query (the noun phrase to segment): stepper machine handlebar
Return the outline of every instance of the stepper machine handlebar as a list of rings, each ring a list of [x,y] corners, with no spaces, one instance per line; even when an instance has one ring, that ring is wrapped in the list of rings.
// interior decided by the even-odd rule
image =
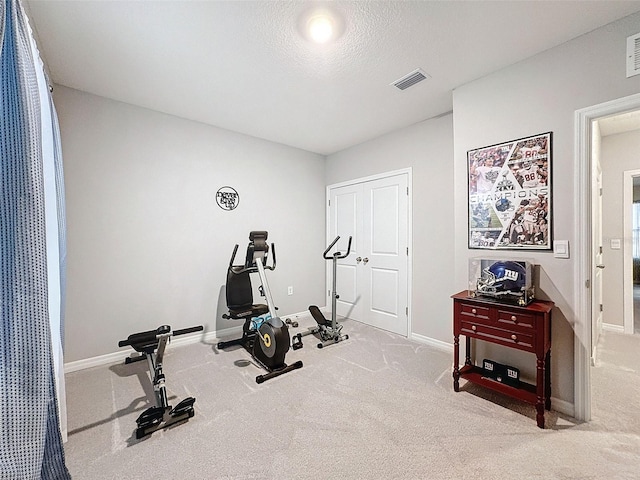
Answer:
[[[337,236],[324,252],[322,257],[327,260],[332,260],[333,258],[340,259],[346,258],[350,253],[351,246],[352,240],[352,236],[349,237],[347,252],[343,254],[339,251],[335,252],[334,254],[329,256],[328,254],[332,247],[337,243],[341,236]]]

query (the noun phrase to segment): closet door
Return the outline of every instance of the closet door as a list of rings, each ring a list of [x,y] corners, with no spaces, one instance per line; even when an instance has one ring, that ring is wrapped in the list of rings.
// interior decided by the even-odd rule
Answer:
[[[408,332],[408,174],[401,174],[330,189],[330,219],[329,238],[341,235],[340,250],[346,249],[349,234],[353,237],[351,254],[338,264],[338,314],[386,330],[406,336]],[[328,279],[329,291],[331,283],[331,272],[329,271]]]
[[[357,258],[363,259],[362,234],[363,223],[362,218],[363,204],[362,184],[355,184],[336,188],[330,190],[330,221],[328,242],[333,241],[337,235],[341,237],[331,254],[337,250],[344,253],[347,249],[349,237],[352,237],[351,253],[348,257],[338,260],[337,271],[337,292],[339,296],[337,303],[337,315],[355,320],[362,321],[362,303],[361,292],[362,288],[359,267],[362,260],[356,261]],[[331,306],[332,270],[332,262],[327,260],[327,305]]]

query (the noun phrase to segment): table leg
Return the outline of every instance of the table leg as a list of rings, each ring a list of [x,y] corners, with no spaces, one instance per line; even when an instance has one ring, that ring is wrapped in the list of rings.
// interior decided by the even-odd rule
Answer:
[[[454,368],[453,372],[454,386],[454,391],[457,392],[459,391],[459,380],[460,376],[459,367],[459,335],[454,335]]]
[[[537,411],[536,418],[537,424],[539,428],[544,428],[545,419],[544,415],[546,395],[545,390],[546,381],[545,376],[545,356],[537,357],[536,380],[536,413]]]
[[[546,353],[545,366],[545,396],[546,394],[545,402],[545,406],[546,410],[551,410],[551,386],[550,363],[551,365],[550,358],[550,350]]]
[[[472,342],[471,338],[467,336],[466,338],[465,336],[465,346],[466,344],[465,351],[465,365],[470,365],[472,364],[471,357],[471,342]]]

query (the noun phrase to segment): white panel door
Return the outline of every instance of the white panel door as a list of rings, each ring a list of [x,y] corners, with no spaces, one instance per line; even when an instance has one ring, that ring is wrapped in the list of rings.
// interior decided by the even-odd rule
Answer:
[[[602,331],[603,315],[603,286],[602,269],[604,268],[603,261],[602,213],[602,171],[599,161],[595,167],[595,178],[596,184],[592,194],[593,209],[592,213],[593,235],[592,245],[593,251],[593,270],[592,274],[593,278],[592,307],[592,333],[591,337],[592,341],[591,348],[592,362],[594,362],[597,356],[597,347],[600,335]]]
[[[338,264],[338,314],[386,330],[406,336],[408,332],[408,192],[408,174],[400,174],[347,186],[330,189],[330,237],[341,236],[341,249],[345,249],[350,234],[353,238],[351,255]]]
[[[407,273],[408,253],[407,232],[408,226],[407,203],[407,175],[399,175],[369,182],[363,185],[363,229],[364,251],[367,256],[363,258],[360,270],[364,279],[365,286],[362,290],[365,323],[406,336],[407,332]]]
[[[336,251],[346,252],[349,237],[352,237],[351,253],[348,257],[338,261],[337,270],[337,285],[336,289],[339,296],[337,300],[337,315],[361,321],[362,317],[362,308],[360,278],[358,278],[358,269],[359,263],[354,259],[362,257],[362,188],[361,184],[356,184],[333,189],[330,192],[330,211],[329,242],[333,241],[338,234],[341,238],[329,255]],[[328,304],[330,300],[330,290],[332,283],[332,262],[327,262],[327,294]]]

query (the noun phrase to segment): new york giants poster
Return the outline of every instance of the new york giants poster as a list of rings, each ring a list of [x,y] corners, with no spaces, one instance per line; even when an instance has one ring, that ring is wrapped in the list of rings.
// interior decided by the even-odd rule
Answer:
[[[550,250],[552,245],[551,224],[551,176],[552,132],[542,134],[468,151],[467,155],[468,165],[469,248],[476,249],[540,250]]]

